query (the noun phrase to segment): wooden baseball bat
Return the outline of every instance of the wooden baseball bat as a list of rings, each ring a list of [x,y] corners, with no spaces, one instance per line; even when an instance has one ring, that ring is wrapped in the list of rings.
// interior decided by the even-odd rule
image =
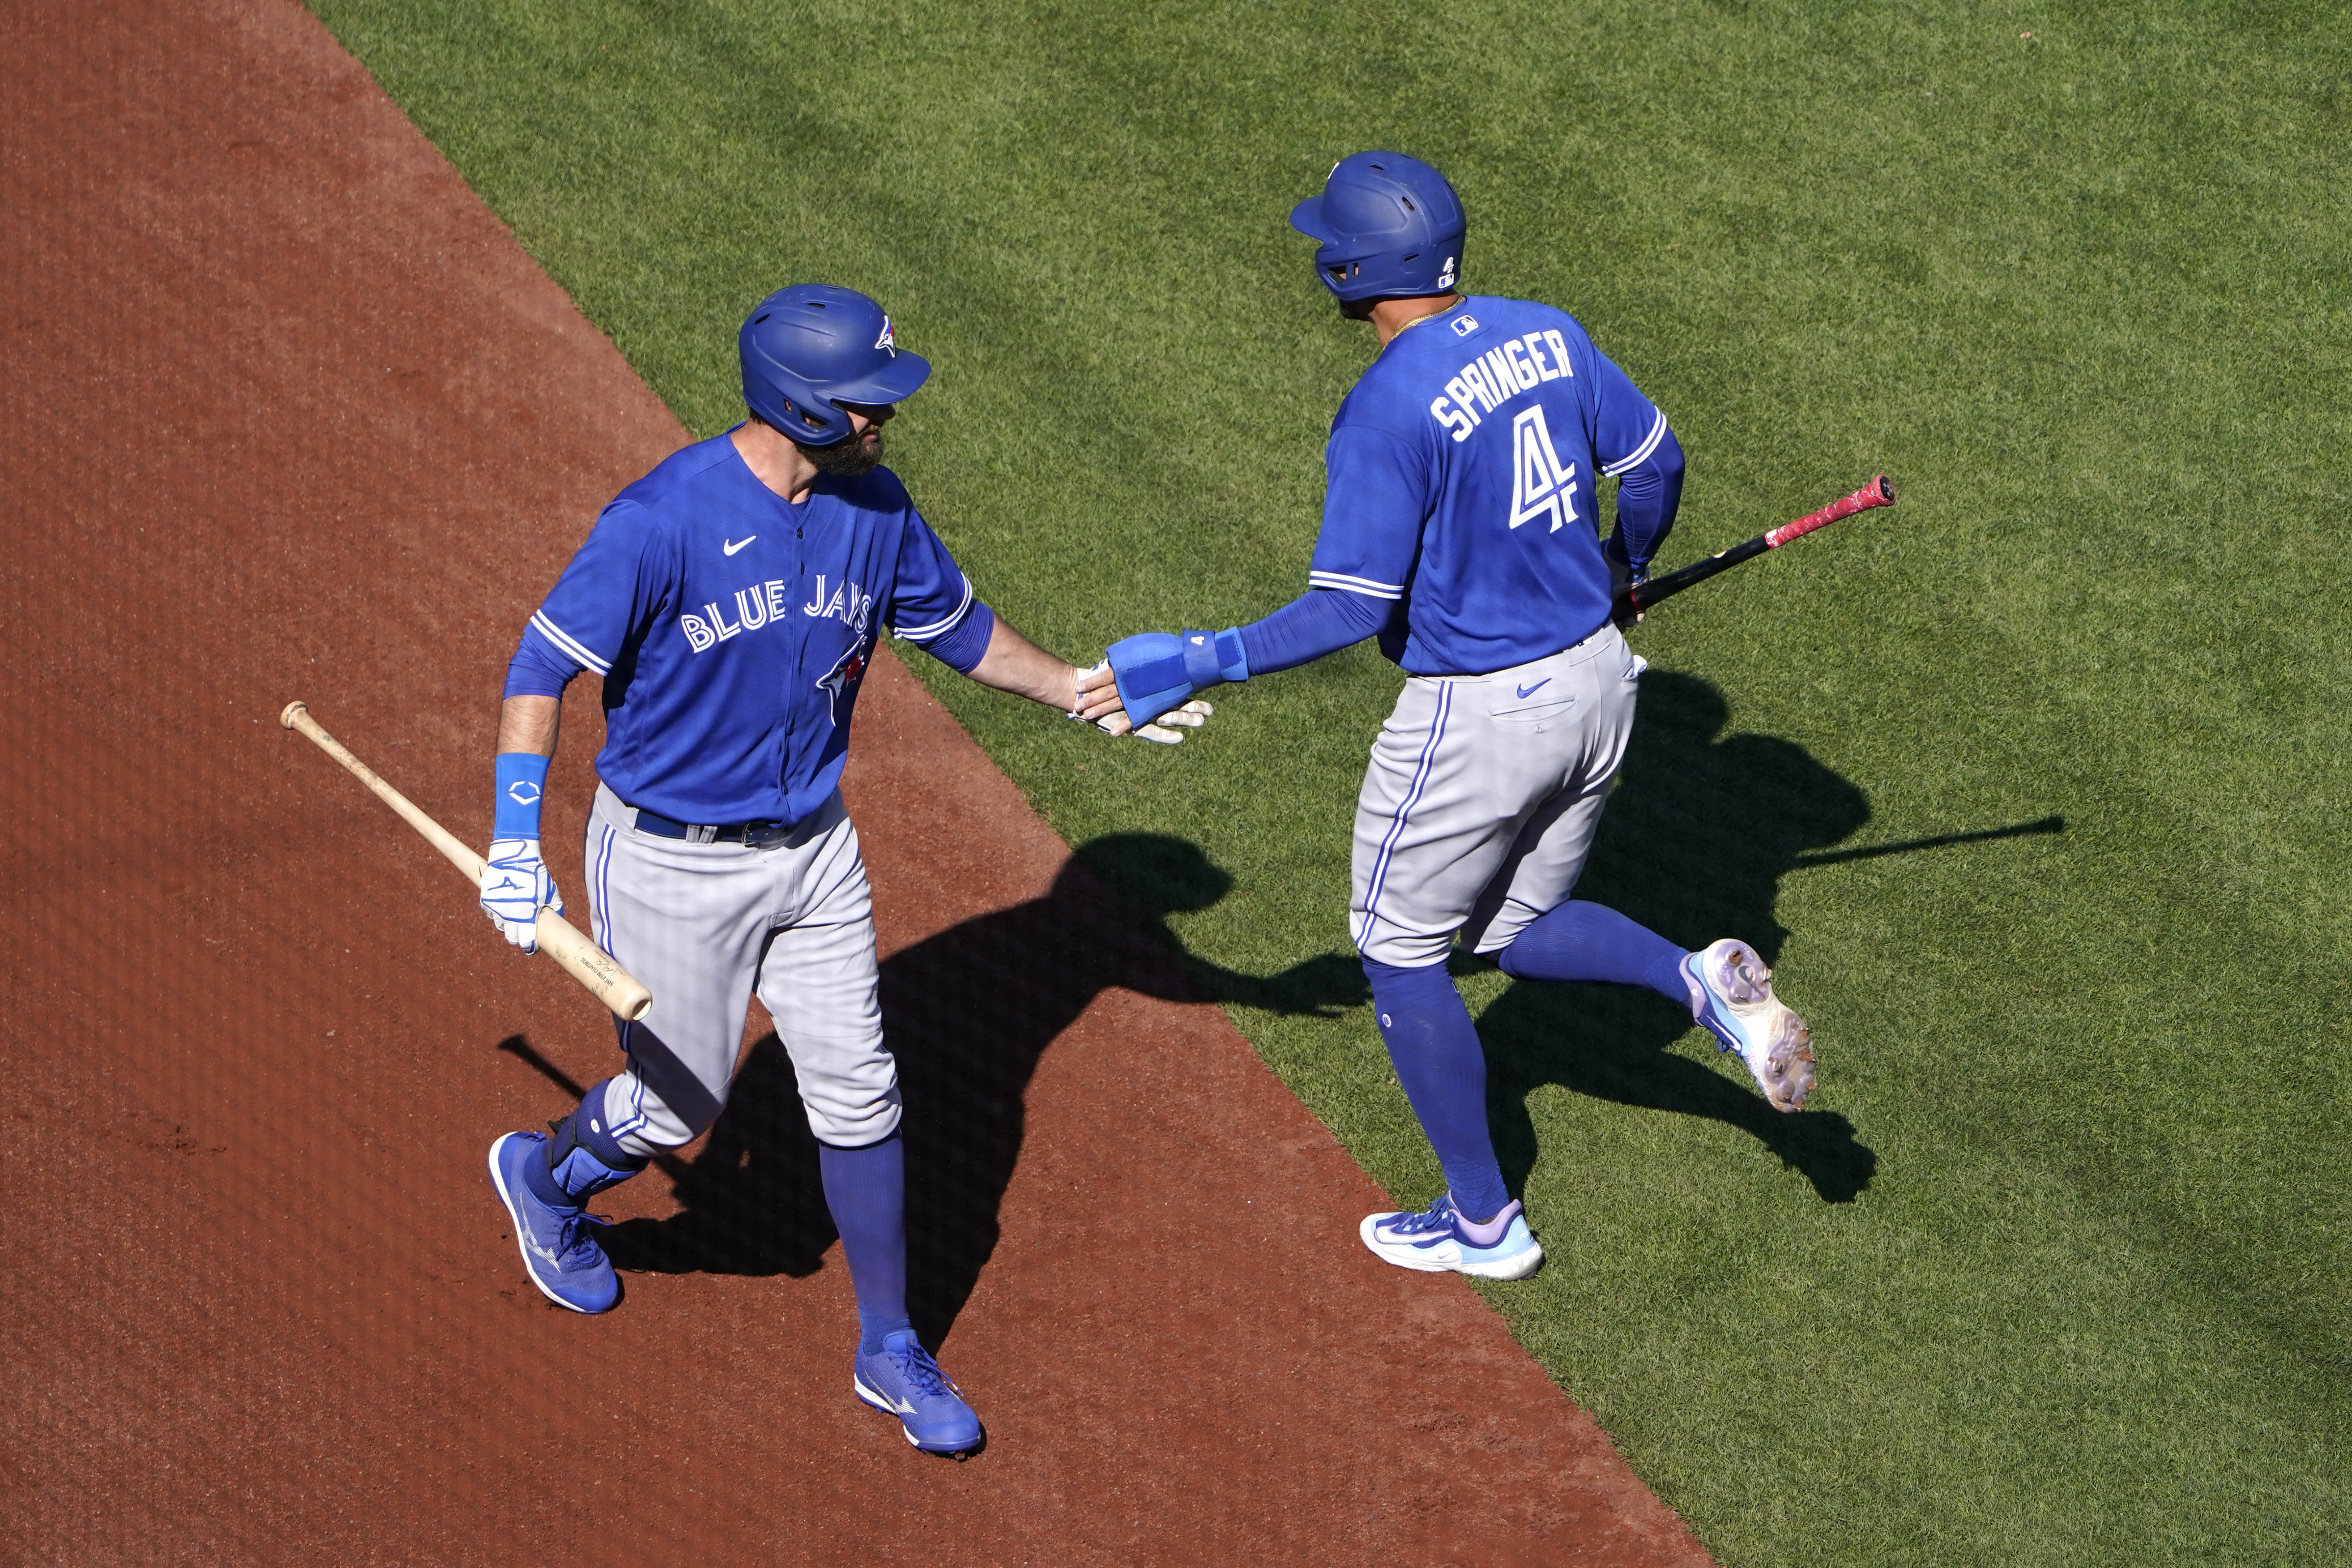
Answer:
[[[632,1022],[645,1016],[653,1001],[647,988],[553,910],[543,906],[537,910],[536,933],[538,945],[619,1017]],[[299,731],[347,769],[479,887],[486,873],[485,860],[369,768],[311,718],[304,702],[296,700],[281,710],[280,725]]]
[[[1882,474],[1863,488],[1832,504],[1694,563],[1619,593],[1612,608],[1612,619],[1620,627],[1627,625],[1663,600],[1719,573],[1863,510],[1895,504],[1895,490],[1888,478]]]

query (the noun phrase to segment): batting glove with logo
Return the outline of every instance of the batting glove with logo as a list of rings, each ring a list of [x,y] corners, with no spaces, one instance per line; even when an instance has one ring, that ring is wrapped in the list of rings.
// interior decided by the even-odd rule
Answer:
[[[543,906],[561,913],[563,908],[559,890],[541,857],[539,838],[499,838],[490,845],[480,895],[481,907],[509,942],[529,954],[536,952],[536,921],[538,910]]]

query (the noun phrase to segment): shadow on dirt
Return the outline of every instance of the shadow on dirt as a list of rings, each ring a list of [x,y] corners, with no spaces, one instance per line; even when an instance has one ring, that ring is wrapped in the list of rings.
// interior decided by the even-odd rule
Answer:
[[[1025,1138],[1025,1093],[1043,1054],[1103,990],[1115,986],[1181,1002],[1231,1001],[1277,1013],[1333,1016],[1368,994],[1353,958],[1328,953],[1270,977],[1244,975],[1185,957],[1163,917],[1213,905],[1233,881],[1193,844],[1161,835],[1110,835],[1082,847],[1045,897],[971,920],[892,954],[881,963],[881,1009],[905,1095],[910,1310],[928,1345],[939,1348],[999,1239],[999,1207]],[[622,1270],[808,1276],[836,1237],[823,1198],[814,1141],[805,1123],[789,1057],[772,1032],[755,1042],[739,1070],[727,1106],[691,1160],[663,1160],[682,1212],[667,1218],[625,1220],[601,1237]],[[569,1094],[582,1090],[518,1037],[500,1043]]]

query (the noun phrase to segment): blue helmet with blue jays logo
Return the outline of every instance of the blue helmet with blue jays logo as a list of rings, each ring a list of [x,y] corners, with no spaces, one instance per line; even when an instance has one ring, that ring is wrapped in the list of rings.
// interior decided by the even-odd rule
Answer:
[[[1323,194],[1303,200],[1291,211],[1291,226],[1321,243],[1315,260],[1321,281],[1341,300],[1444,293],[1455,288],[1466,225],[1464,210],[1453,187],[1434,167],[1404,154],[1375,151],[1353,154],[1333,166]]]
[[[921,386],[931,370],[925,358],[898,350],[889,319],[875,300],[853,289],[807,283],[785,288],[760,302],[738,334],[745,405],[761,420],[803,447],[830,447],[851,436],[850,419],[838,405],[882,405],[898,403]]]

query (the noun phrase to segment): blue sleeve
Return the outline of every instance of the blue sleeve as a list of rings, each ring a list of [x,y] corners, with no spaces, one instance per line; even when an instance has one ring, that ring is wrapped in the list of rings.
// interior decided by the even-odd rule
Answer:
[[[1648,458],[1623,472],[1616,500],[1616,521],[1613,534],[1630,563],[1637,568],[1645,567],[1671,531],[1677,512],[1684,475],[1684,456],[1671,429],[1663,429],[1663,437]]]
[[[1402,600],[1419,552],[1422,531],[1431,504],[1432,486],[1426,458],[1398,437],[1363,426],[1343,426],[1334,431],[1327,449],[1327,497],[1321,531],[1310,563],[1308,585],[1384,600]]]
[[[984,602],[974,601],[969,613],[950,631],[919,646],[960,674],[970,675],[986,654],[996,621],[992,610]]]
[[[533,637],[527,630],[509,663],[502,696],[508,698],[529,695],[551,696],[561,699],[572,679],[579,674],[581,667],[567,659],[558,658],[550,653],[543,639]]]
[[[1621,479],[1615,535],[1629,561],[1637,568],[1646,565],[1671,530],[1678,506],[1683,473],[1682,453],[1663,415],[1613,362],[1596,349],[1591,350],[1592,449],[1603,477]]]
[[[1376,634],[1393,612],[1390,603],[1355,592],[1318,587],[1271,615],[1239,629],[1249,673],[1253,678],[1310,662]]]
[[[509,670],[505,695],[561,695],[567,683],[583,670],[604,676],[631,637],[665,607],[678,574],[673,552],[641,509],[633,502],[617,501],[607,508],[527,626]]]
[[[918,514],[909,510],[901,541],[887,619],[894,636],[940,654],[938,645],[973,620],[977,603],[969,582],[942,542]],[[981,605],[978,613],[992,626],[992,616]],[[961,639],[949,645],[961,649]]]

